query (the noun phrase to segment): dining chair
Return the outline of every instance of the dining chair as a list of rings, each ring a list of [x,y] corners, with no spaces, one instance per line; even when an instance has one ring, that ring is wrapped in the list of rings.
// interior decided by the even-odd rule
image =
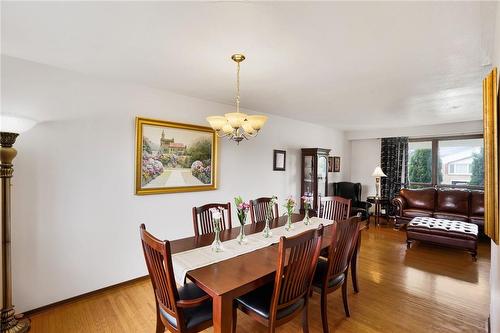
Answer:
[[[339,196],[333,196],[329,197],[322,197],[320,201],[320,217],[337,221],[348,219],[352,212],[351,205],[352,201]],[[359,292],[359,287],[357,273],[357,258],[361,245],[361,232],[359,232],[358,237],[356,241],[356,245],[353,256],[351,262],[351,273],[353,288],[356,293]],[[324,257],[328,257],[328,249],[325,249],[321,252],[320,256]],[[363,215],[359,212],[356,214],[361,217],[362,220],[364,220]]]
[[[269,202],[270,203],[272,199],[271,197],[262,197],[254,200],[250,200],[250,210],[251,222],[254,223],[260,222],[264,222],[268,213]],[[273,214],[272,217],[273,219],[279,216],[278,208],[278,204],[275,204],[271,213]]]
[[[277,267],[274,282],[268,284],[235,299],[235,306],[233,310],[233,333],[236,329],[237,319],[237,308],[268,328],[268,332],[275,332],[276,327],[290,321],[302,312],[302,322],[303,332],[308,332],[308,302],[310,289],[321,247],[323,234],[323,224],[316,229],[310,230],[289,238],[282,236],[279,243],[278,250]]]
[[[212,326],[212,304],[211,297],[193,283],[189,283],[177,289],[173,272],[170,245],[169,240],[161,241],[146,231],[145,224],[140,224],[140,234],[145,260],[154,291],[156,307],[156,333],[164,332],[166,327],[171,332],[193,333],[201,331]]]
[[[336,235],[332,238],[332,242],[329,247],[328,255],[327,259],[319,258],[312,285],[312,290],[320,293],[321,297],[321,314],[324,333],[329,333],[327,314],[327,295],[342,287],[342,296],[345,314],[350,317],[347,295],[347,278],[349,265],[356,243],[360,227],[361,218],[357,216],[344,220],[337,221],[336,226]]]
[[[319,217],[322,218],[337,221],[347,219],[349,216],[351,208],[351,199],[347,199],[337,196],[331,196],[327,197],[321,197],[320,202]]]
[[[223,210],[221,221],[221,230],[228,229],[232,229],[231,208],[231,203],[229,202],[225,204],[219,203],[211,203],[198,207],[192,207],[193,224],[195,236],[198,236],[214,232],[214,226],[211,212],[210,211],[211,208],[219,208]]]

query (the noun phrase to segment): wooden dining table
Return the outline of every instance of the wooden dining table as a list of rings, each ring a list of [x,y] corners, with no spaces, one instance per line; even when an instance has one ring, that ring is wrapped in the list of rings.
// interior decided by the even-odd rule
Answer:
[[[186,277],[212,297],[213,305],[213,328],[215,333],[222,333],[231,332],[232,326],[232,314],[233,300],[237,297],[247,293],[274,280],[277,263],[278,245],[274,244],[245,254],[199,268],[187,272]],[[175,240],[170,242],[172,253],[177,253],[209,245],[213,242],[213,234],[206,234],[195,237],[191,237]],[[237,237],[240,227],[220,231],[220,236],[222,241],[233,239]],[[245,225],[245,231],[247,235],[262,232],[265,223],[259,223]],[[326,248],[331,244],[332,236],[332,225],[325,226],[322,248]],[[285,224],[288,217],[284,216],[273,220],[270,227],[275,228]],[[303,221],[303,215],[295,213],[292,217],[293,222]]]

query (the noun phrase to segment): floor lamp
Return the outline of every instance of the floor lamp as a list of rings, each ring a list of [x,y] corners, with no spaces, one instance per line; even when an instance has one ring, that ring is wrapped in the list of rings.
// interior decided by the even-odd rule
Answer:
[[[18,135],[34,126],[36,122],[30,119],[5,115],[0,115],[0,175],[1,231],[2,251],[1,255],[2,265],[1,284],[2,282],[2,299],[0,317],[0,333],[10,333],[27,332],[30,327],[30,323],[28,319],[23,319],[16,317],[14,306],[12,302],[12,282],[11,259],[11,181],[14,171],[12,162],[18,152],[12,147]]]

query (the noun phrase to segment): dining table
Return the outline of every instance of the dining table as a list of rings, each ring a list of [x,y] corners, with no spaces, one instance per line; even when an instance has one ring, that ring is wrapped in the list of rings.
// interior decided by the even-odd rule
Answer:
[[[190,270],[186,272],[186,278],[194,283],[212,297],[213,315],[213,330],[217,333],[232,332],[232,322],[233,300],[238,297],[269,283],[274,281],[277,264],[278,248],[277,243],[266,247],[218,262]],[[206,234],[170,241],[172,255],[202,247],[210,246],[214,239],[214,234]],[[240,226],[220,231],[220,238],[222,242],[236,238],[240,231]],[[244,225],[246,235],[261,233],[265,226],[264,221]],[[326,248],[331,244],[333,228],[331,224],[324,227],[324,233],[322,243],[322,248]],[[288,216],[282,216],[273,219],[269,224],[272,229],[285,225]],[[292,214],[292,223],[302,223],[304,215],[300,214]],[[353,258],[353,262],[357,257],[357,251]]]

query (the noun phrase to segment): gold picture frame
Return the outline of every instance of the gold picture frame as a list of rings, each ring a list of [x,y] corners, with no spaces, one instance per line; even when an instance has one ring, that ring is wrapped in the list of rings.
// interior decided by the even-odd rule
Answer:
[[[485,217],[484,232],[489,237],[497,244],[499,244],[500,236],[499,213],[499,157],[498,136],[499,132],[498,123],[498,92],[497,69],[493,68],[483,81],[483,115],[484,137],[484,181],[485,203]]]
[[[217,186],[218,138],[214,130],[209,127],[146,118],[136,117],[135,164],[135,195],[141,195],[216,190]]]

